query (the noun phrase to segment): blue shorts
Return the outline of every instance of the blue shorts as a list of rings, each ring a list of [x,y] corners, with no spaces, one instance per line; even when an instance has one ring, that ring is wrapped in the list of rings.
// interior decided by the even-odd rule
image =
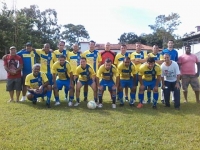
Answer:
[[[106,90],[107,85],[108,87],[109,88],[107,89],[112,90],[112,88],[115,84],[113,80],[106,80],[102,79],[100,82],[100,86],[103,86],[103,89]]]
[[[145,89],[146,91],[149,86],[152,91],[153,89],[154,88],[156,84],[156,80],[151,81],[147,81],[143,80],[143,83],[145,87]]]
[[[70,79],[65,80],[61,80],[57,79],[56,82],[58,90],[62,90],[63,86],[65,86],[65,88],[69,90],[70,88]]]
[[[82,85],[92,85],[93,81],[92,79],[87,80],[89,81],[84,81],[78,80],[80,81]]]
[[[47,77],[50,85],[53,85],[53,79],[52,74],[46,74]]]
[[[45,97],[46,95],[46,91],[44,94],[44,92],[40,94],[34,93],[33,91],[29,91],[28,90],[27,95],[30,94],[34,95],[36,98],[41,97]]]
[[[127,87],[132,88],[133,86],[133,79],[132,78],[128,80],[120,80],[120,86],[123,88]]]

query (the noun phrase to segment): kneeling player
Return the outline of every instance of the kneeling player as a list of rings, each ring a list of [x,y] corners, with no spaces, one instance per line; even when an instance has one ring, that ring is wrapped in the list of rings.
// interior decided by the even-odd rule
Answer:
[[[77,101],[74,106],[78,106],[80,103],[80,91],[81,87],[85,85],[89,85],[92,89],[92,91],[93,89],[94,99],[97,104],[97,95],[96,84],[95,80],[96,76],[94,70],[90,67],[92,66],[88,65],[85,57],[81,57],[80,64],[76,69],[75,77],[74,79],[78,78],[78,80],[76,86],[76,101]]]
[[[161,76],[161,69],[157,64],[156,66],[155,61],[153,57],[149,57],[148,59],[147,57],[147,62],[141,65],[139,71],[139,83],[140,81],[139,95],[138,95],[140,102],[137,107],[138,108],[142,108],[143,106],[144,94],[144,90],[148,89],[146,88],[149,87],[150,87],[151,90],[153,90],[153,106],[151,106],[155,109],[157,108],[157,104],[158,96],[158,87],[160,82]]]
[[[129,57],[125,57],[123,61],[124,62],[121,62],[118,66],[118,74],[117,81],[115,82],[120,83],[119,90],[120,106],[124,106],[123,95],[123,89],[126,87],[130,88],[131,91],[130,96],[131,100],[130,98],[129,104],[130,106],[134,106],[135,98],[135,92],[136,88],[135,84],[136,78],[136,69],[134,64],[132,63],[131,62]]]
[[[27,93],[27,98],[33,102],[33,104],[36,104],[37,100],[38,97],[42,97],[47,96],[47,99],[46,104],[49,109],[50,107],[50,100],[52,91],[51,84],[50,86],[47,77],[45,73],[41,73],[40,70],[40,64],[35,64],[34,66],[33,64],[32,71],[34,71],[26,76],[25,84],[27,88],[28,94]]]
[[[99,103],[98,107],[101,108],[103,107],[102,100],[102,96],[103,92],[106,88],[107,85],[110,92],[111,90],[112,96],[112,108],[116,108],[116,87],[119,87],[117,86],[116,86],[113,80],[113,77],[116,77],[117,70],[115,66],[111,64],[113,63],[112,62],[110,58],[106,59],[104,64],[100,66],[100,67],[97,74],[97,85],[98,89]],[[99,80],[101,80],[100,82],[99,84]],[[118,83],[117,84],[118,86]]]

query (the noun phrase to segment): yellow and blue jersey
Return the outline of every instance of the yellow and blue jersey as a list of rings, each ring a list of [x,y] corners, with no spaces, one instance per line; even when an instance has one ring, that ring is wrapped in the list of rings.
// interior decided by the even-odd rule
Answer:
[[[120,53],[118,53],[115,57],[114,63],[117,67],[122,61],[123,63],[124,58],[126,57],[130,57],[130,54],[126,52],[124,55]]]
[[[158,60],[161,60],[162,57],[160,53],[157,53],[156,55],[152,53],[149,53],[147,57],[146,58],[150,57],[154,58],[155,62]],[[157,62],[156,64],[160,66]]]
[[[25,81],[25,85],[30,87],[32,89],[37,89],[46,82],[48,81],[48,79],[45,73],[40,72],[36,78],[33,74],[34,73],[31,73],[27,75]]]
[[[80,60],[82,55],[81,52],[74,53],[73,51],[71,52],[69,52],[68,55],[68,60],[70,64],[72,67],[71,67],[73,74],[74,75],[76,71],[77,66],[81,65],[80,64]]]
[[[118,65],[117,70],[118,68],[118,76],[120,76],[120,80],[128,80],[134,75],[137,73],[136,68],[134,64],[130,63],[130,64],[127,68],[124,64],[124,62],[122,62]]]
[[[81,55],[87,59],[87,63],[93,68],[96,73],[98,69],[98,65],[102,60],[101,54],[96,50],[95,49],[92,53],[90,50],[87,50]]]
[[[52,74],[56,74],[57,75],[57,79],[62,80],[66,80],[70,78],[70,74],[72,71],[71,72],[71,67],[69,63],[70,62],[65,61],[64,65],[61,66],[59,61],[58,61],[54,63],[52,67]]]
[[[160,66],[159,66],[155,64],[153,68],[151,69],[148,68],[147,63],[145,63],[140,66],[138,75],[141,75],[143,80],[148,81],[152,81],[156,79],[158,75],[161,75],[161,70]]]
[[[131,55],[131,60],[144,59],[146,58],[147,54],[146,52],[140,51],[140,53],[136,52],[133,52]],[[140,67],[142,63],[138,63],[140,64],[135,64],[137,72],[138,72]]]
[[[55,50],[54,52],[56,56],[57,60],[58,60],[60,55],[64,55],[66,58],[67,61],[69,59],[67,59],[69,51],[65,50],[64,49],[61,53],[59,50]]]
[[[105,65],[104,64],[100,66],[97,73],[97,77],[101,80],[101,79],[108,80],[114,80],[114,79],[117,75],[117,69],[113,64],[110,69],[111,70],[106,70]]]
[[[53,65],[57,60],[54,52],[49,52],[47,55],[44,50],[40,49],[37,49],[35,50],[38,55],[40,58],[41,67],[40,71],[47,74],[51,74],[51,69]]]
[[[88,64],[86,64],[86,68],[83,69],[80,65],[76,68],[76,70],[75,75],[79,77],[77,78],[81,81],[87,81],[91,79],[92,77],[96,75],[94,69]]]
[[[24,76],[25,75],[30,74],[32,71],[32,67],[36,62],[36,57],[37,53],[36,55],[35,51],[32,51],[30,52],[25,49],[23,50],[22,50],[18,52],[17,51],[17,55],[18,55],[22,58],[23,64],[22,72]]]

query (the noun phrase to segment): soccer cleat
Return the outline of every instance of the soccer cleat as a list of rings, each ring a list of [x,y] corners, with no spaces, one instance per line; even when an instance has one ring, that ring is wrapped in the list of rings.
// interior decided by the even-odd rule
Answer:
[[[34,100],[32,102],[35,106],[37,102],[37,100]]]
[[[74,104],[71,102],[72,101],[68,102],[68,106],[70,107]]]
[[[20,102],[24,102],[26,99],[25,95],[24,97],[23,95],[20,101]]]
[[[84,97],[84,101],[87,102],[88,101],[87,97]]]
[[[60,102],[59,101],[55,103],[55,107],[56,106],[60,105]]]
[[[129,101],[128,97],[125,97],[125,101],[128,102],[129,102]]]
[[[155,105],[152,106],[153,109],[157,109],[157,106]]]
[[[140,102],[137,106],[137,108],[142,108],[143,106],[142,102],[141,104]]]
[[[98,103],[98,108],[102,108],[103,106],[104,105],[100,103],[99,105]]]
[[[112,104],[112,108],[115,109],[116,108],[116,104]]]
[[[77,102],[73,105],[76,107],[81,103]]]
[[[144,99],[142,103],[145,104],[147,103]]]

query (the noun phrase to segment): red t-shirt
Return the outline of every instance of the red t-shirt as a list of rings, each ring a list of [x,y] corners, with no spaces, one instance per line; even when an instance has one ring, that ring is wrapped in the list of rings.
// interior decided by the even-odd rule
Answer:
[[[101,52],[102,62],[102,64],[104,64],[106,59],[109,58],[113,61],[111,62],[114,63],[115,53],[111,51],[105,51],[105,50]]]
[[[6,55],[3,61],[4,61],[4,66],[7,66],[9,70],[10,69],[11,69],[15,70],[20,66],[18,65],[23,64],[22,59],[19,55],[15,55],[13,56],[9,54],[7,55]],[[11,73],[7,73],[7,77],[8,79],[21,78],[21,70],[20,70],[14,75],[9,74]]]

